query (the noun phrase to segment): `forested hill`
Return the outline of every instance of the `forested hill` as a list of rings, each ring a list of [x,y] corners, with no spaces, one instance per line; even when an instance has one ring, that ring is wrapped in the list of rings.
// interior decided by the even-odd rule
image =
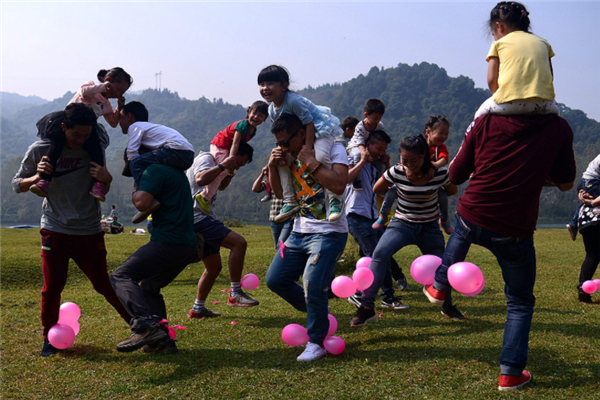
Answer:
[[[386,130],[394,138],[390,147],[393,161],[398,161],[397,148],[402,137],[421,133],[424,123],[430,115],[446,115],[451,121],[450,137],[447,143],[451,154],[455,154],[461,142],[464,129],[468,126],[476,109],[490,95],[487,90],[475,87],[472,79],[462,76],[455,78],[449,77],[444,69],[434,64],[423,63],[412,65],[400,64],[394,68],[382,69],[374,67],[366,74],[343,83],[329,84],[315,88],[310,87],[297,91],[317,104],[328,106],[340,120],[349,115],[361,118],[365,101],[370,98],[379,98],[387,105],[383,120]],[[68,92],[62,97],[51,102],[26,108],[21,105],[11,110],[21,110],[7,114],[3,111],[12,104],[3,94],[2,116],[0,128],[2,180],[1,218],[4,223],[11,222],[29,223],[38,221],[41,199],[29,193],[16,196],[10,188],[10,182],[28,145],[36,140],[35,122],[48,112],[63,109],[74,93]],[[126,93],[127,101],[139,100],[148,106],[151,121],[173,127],[187,137],[197,150],[208,151],[210,142],[216,133],[229,124],[245,117],[247,105],[232,105],[216,99],[187,100],[168,90],[159,91],[148,89],[139,94]],[[218,215],[251,223],[267,223],[268,204],[258,202],[262,195],[253,194],[250,189],[253,182],[266,162],[273,143],[273,137],[269,132],[269,123],[260,126],[257,136],[250,142],[255,149],[255,161],[240,170],[229,189],[219,195]],[[130,201],[132,181],[119,175],[123,165],[122,158],[127,139],[118,129],[108,129],[112,143],[107,151],[108,165],[115,179],[103,210],[107,213],[111,204],[116,204],[125,220],[134,213]],[[560,104],[562,116],[568,120],[575,133],[575,144],[579,177],[589,161],[600,152],[600,123],[590,119],[582,112]],[[570,218],[575,206],[575,195],[573,191],[561,194],[555,189],[544,189],[540,212],[540,223],[561,223]]]

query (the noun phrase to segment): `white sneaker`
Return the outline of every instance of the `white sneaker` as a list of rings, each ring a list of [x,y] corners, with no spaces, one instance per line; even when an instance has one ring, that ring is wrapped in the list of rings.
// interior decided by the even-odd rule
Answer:
[[[322,347],[314,343],[308,342],[304,351],[301,355],[297,357],[297,361],[302,362],[309,362],[317,360],[323,358],[328,352]]]

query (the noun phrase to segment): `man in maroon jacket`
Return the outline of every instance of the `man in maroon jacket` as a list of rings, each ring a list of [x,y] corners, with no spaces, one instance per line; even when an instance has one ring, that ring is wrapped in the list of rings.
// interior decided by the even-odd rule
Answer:
[[[502,270],[507,300],[507,313],[502,352],[500,357],[501,373],[499,380],[499,390],[518,390],[531,380],[531,374],[524,369],[527,359],[529,335],[535,301],[533,291],[536,274],[536,260],[533,239],[538,213],[540,193],[544,185],[550,183],[562,191],[571,190],[576,172],[572,145],[573,134],[568,122],[556,115],[532,116],[510,116],[486,115],[477,119],[465,134],[461,148],[450,166],[450,182],[459,185],[470,179],[469,184],[458,205],[454,231],[450,237],[440,266],[436,273],[434,284],[425,286],[423,291],[431,302],[442,305],[443,313],[457,320],[465,318],[457,308],[452,305],[451,290],[447,275],[449,266],[464,260],[472,243],[485,247],[495,255]]]

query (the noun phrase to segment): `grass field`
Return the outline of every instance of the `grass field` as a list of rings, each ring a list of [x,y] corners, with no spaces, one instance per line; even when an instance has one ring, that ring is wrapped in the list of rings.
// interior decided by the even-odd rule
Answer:
[[[412,278],[402,300],[412,308],[400,311],[380,310],[381,316],[362,328],[349,328],[349,322],[356,308],[343,299],[331,300],[332,312],[339,322],[338,334],[347,342],[345,353],[302,365],[294,360],[303,349],[286,346],[281,339],[281,328],[290,323],[306,324],[305,316],[271,293],[263,283],[251,294],[262,303],[257,307],[245,309],[227,307],[226,302],[227,274],[221,274],[208,300],[209,307],[224,314],[219,318],[200,321],[187,319],[186,315],[194,300],[197,280],[203,269],[202,264],[192,264],[164,291],[170,322],[187,326],[178,335],[179,353],[174,355],[149,355],[138,352],[123,354],[115,351],[115,344],[129,335],[129,329],[74,265],[61,300],[76,302],[82,311],[80,332],[73,346],[52,357],[39,357],[42,341],[39,317],[39,294],[42,284],[39,250],[40,241],[37,229],[19,230],[1,229],[1,396],[6,399],[410,399],[530,399],[600,399],[600,294],[593,295],[596,304],[582,304],[577,301],[576,282],[584,254],[582,241],[572,242],[563,230],[541,230],[536,233],[538,272],[536,288],[537,303],[530,343],[529,369],[534,379],[528,389],[515,394],[497,392],[500,353],[505,316],[505,300],[499,267],[489,252],[479,247],[472,248],[467,259],[483,269],[487,286],[477,297],[454,296],[459,307],[469,319],[461,322],[450,321],[440,314],[438,306],[430,304]],[[235,229],[249,241],[245,273],[254,272],[263,280],[274,251],[268,227],[247,226]],[[109,269],[113,270],[129,255],[148,240],[148,236],[106,235]],[[358,252],[357,246],[350,240],[336,274],[351,274]],[[406,271],[419,250],[412,246],[394,256]]]

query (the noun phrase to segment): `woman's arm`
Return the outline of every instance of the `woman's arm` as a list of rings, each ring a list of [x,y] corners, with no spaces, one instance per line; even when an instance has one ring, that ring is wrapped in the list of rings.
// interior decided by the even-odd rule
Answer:
[[[391,185],[382,175],[377,182],[375,184],[373,188],[374,193],[378,195],[383,196],[386,194],[389,189]]]

